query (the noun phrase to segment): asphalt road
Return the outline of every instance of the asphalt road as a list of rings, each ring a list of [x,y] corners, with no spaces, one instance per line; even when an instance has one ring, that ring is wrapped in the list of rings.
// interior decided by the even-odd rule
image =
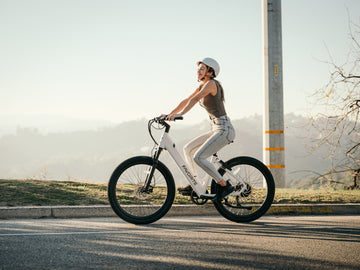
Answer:
[[[237,224],[220,217],[183,217],[165,218],[151,225],[139,226],[126,223],[117,218],[13,220],[0,220],[0,269],[360,269],[360,216],[303,216],[291,217],[285,216],[277,217],[267,216],[249,224]]]

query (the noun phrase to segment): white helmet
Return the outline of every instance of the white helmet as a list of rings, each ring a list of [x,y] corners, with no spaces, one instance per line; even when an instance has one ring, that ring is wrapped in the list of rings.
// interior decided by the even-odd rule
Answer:
[[[198,65],[201,63],[202,63],[208,66],[209,67],[213,68],[214,72],[215,72],[214,77],[218,76],[218,75],[220,71],[220,67],[217,61],[212,58],[208,58],[208,57],[202,60],[197,62],[197,66]]]

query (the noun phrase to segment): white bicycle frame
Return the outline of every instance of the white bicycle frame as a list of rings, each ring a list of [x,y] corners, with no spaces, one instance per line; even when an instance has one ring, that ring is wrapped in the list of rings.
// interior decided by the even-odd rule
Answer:
[[[181,171],[189,182],[193,189],[195,191],[199,198],[206,197],[210,198],[215,196],[215,194],[206,194],[207,187],[210,183],[211,179],[212,179],[210,175],[204,180],[200,181],[196,178],[186,162],[184,160],[176,148],[175,143],[171,139],[168,133],[165,130],[159,142],[158,148],[167,150]],[[239,195],[246,190],[246,184],[243,180],[236,176],[239,171],[233,172],[226,168],[222,167],[227,175],[228,179],[232,180],[232,182],[238,184],[242,184],[242,189],[233,192],[230,194],[235,196]],[[222,166],[220,159],[212,155],[211,162],[219,168]]]

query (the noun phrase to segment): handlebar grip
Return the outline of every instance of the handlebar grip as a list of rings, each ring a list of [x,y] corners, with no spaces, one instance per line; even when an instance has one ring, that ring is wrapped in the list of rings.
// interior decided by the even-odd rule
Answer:
[[[154,120],[157,121],[165,121],[167,117],[167,115],[160,117],[155,117]],[[174,120],[183,120],[184,119],[183,116],[179,116],[179,117],[174,118]]]

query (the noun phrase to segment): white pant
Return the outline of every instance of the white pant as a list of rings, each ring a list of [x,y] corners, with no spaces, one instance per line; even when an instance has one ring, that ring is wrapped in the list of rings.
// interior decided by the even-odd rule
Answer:
[[[222,178],[222,177],[212,163],[207,160],[212,155],[217,152],[225,146],[233,141],[235,137],[235,131],[231,123],[230,119],[226,116],[221,116],[223,117],[212,119],[211,122],[211,131],[197,137],[192,140],[184,146],[184,153],[187,163],[191,166],[193,171],[196,176],[198,175],[196,163],[200,167],[207,173],[218,183]]]

